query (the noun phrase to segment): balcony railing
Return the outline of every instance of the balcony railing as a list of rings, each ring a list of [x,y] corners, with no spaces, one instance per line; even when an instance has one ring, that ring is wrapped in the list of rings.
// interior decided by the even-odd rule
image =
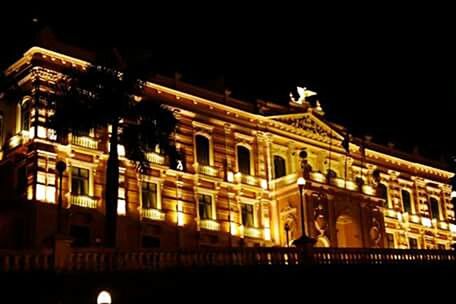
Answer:
[[[244,236],[250,237],[253,238],[262,238],[263,234],[263,233],[262,229],[254,227],[244,227]]]
[[[217,177],[218,173],[217,169],[210,166],[199,165],[198,167],[198,171],[201,175],[202,174],[210,176]]]
[[[73,135],[71,138],[71,142],[74,146],[75,145],[90,149],[97,149],[98,147],[98,141],[93,138],[86,136],[77,136]]]
[[[141,209],[141,214],[143,218],[148,218],[148,219],[164,221],[165,219],[165,213],[157,209]]]
[[[125,251],[98,248],[88,249],[79,249],[71,248],[67,251],[56,252],[55,257],[51,250],[40,252],[8,251],[0,251],[0,272],[18,272],[58,270],[68,272],[156,271],[179,267],[229,267],[233,266],[254,267],[268,267],[272,266],[293,267],[310,264],[321,265],[348,265],[352,264],[365,265],[397,265],[401,264],[414,265],[420,264],[425,265],[431,264],[438,265],[453,265],[456,261],[456,252],[447,250],[417,250],[383,249],[335,248],[315,248],[309,251],[302,251],[297,248],[275,248],[267,247],[245,248],[217,248],[201,250],[183,250],[175,251],[153,250],[139,250]]]
[[[243,174],[241,178],[242,183],[254,186],[260,185],[259,184],[256,177],[249,175],[245,175]]]
[[[165,157],[159,154],[155,153],[147,153],[146,156],[147,160],[152,163],[154,164],[163,165],[165,162]]]
[[[200,228],[208,230],[219,231],[220,229],[220,224],[214,220],[208,219],[200,220]]]
[[[70,198],[70,204],[86,208],[89,208],[96,209],[98,205],[98,200],[95,198],[87,196],[79,195],[71,195]]]

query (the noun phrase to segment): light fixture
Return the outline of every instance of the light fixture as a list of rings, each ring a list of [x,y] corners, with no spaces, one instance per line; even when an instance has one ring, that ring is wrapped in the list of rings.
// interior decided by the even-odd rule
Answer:
[[[111,304],[112,302],[111,296],[109,292],[104,290],[98,294],[97,300],[97,304]]]
[[[268,189],[268,185],[267,180],[263,179],[261,181],[261,187],[263,190],[267,190]]]
[[[304,186],[306,183],[306,181],[304,177],[299,177],[297,181],[298,186]]]
[[[453,190],[451,193],[451,199],[452,199],[456,198],[456,190]]]
[[[227,181],[229,182],[233,182],[234,180],[234,173],[232,171],[228,171],[227,174]]]

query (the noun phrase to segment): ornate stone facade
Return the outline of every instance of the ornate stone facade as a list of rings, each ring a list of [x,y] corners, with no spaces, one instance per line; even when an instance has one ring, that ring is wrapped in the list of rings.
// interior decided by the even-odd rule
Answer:
[[[317,240],[316,246],[351,247],[448,248],[456,237],[456,229],[449,181],[453,173],[389,149],[353,139],[344,150],[345,129],[325,121],[320,103],[313,107],[308,101],[298,106],[285,106],[262,103],[260,115],[255,105],[193,87],[179,81],[157,76],[144,83],[144,92],[151,100],[168,106],[180,119],[174,139],[182,156],[173,168],[165,154],[149,153],[150,169],[140,174],[129,160],[121,156],[121,177],[119,197],[124,207],[119,213],[118,243],[121,248],[154,247],[161,248],[223,246],[287,246],[302,234],[300,212],[302,207],[306,233]],[[1,163],[3,208],[0,212],[1,247],[44,247],[56,229],[56,209],[57,181],[55,163],[59,160],[65,161],[68,167],[63,178],[65,225],[78,246],[95,246],[103,239],[104,187],[108,129],[93,130],[86,136],[69,135],[68,144],[57,144],[53,130],[45,128],[46,118],[52,114],[53,85],[67,68],[85,69],[90,63],[41,48],[33,48],[7,70],[7,74],[15,76],[26,93],[22,100],[1,100],[3,149]],[[197,136],[203,136],[209,143],[209,162],[203,165],[198,163]],[[85,195],[74,195],[72,180],[79,178],[88,184]],[[247,153],[250,166],[247,174],[241,171],[240,153]],[[306,178],[302,206],[296,181],[301,175]],[[145,193],[154,193],[154,205],[146,207]],[[200,202],[210,204],[210,214],[203,216]]]

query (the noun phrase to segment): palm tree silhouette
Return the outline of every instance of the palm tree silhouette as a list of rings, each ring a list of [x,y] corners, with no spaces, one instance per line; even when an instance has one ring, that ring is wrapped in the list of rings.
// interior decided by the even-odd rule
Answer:
[[[127,65],[122,59],[118,52],[115,48],[112,52],[98,52],[103,60],[97,60],[97,64],[89,67],[84,71],[66,71],[68,76],[57,84],[56,97],[56,109],[55,114],[50,121],[50,127],[56,130],[58,140],[65,140],[69,132],[83,132],[92,129],[100,129],[110,126],[109,145],[109,153],[106,170],[105,199],[105,247],[116,247],[117,206],[119,182],[119,157],[117,148],[120,143],[125,147],[126,157],[137,164],[139,170],[143,170],[148,164],[146,153],[152,151],[158,146],[162,152],[171,158],[175,156],[175,151],[173,141],[171,137],[175,129],[177,121],[171,111],[158,103],[145,98],[139,97],[143,90],[144,83],[139,80],[146,76],[149,66],[145,63]]]

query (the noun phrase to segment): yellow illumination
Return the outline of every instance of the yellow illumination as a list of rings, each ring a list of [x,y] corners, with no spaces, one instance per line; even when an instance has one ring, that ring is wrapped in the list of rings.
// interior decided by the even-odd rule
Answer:
[[[261,181],[261,187],[263,190],[267,190],[268,189],[268,185],[267,180],[263,179]]]
[[[27,191],[27,198],[28,200],[32,200],[33,198],[33,188],[30,184],[30,186],[28,186]]]
[[[45,201],[46,199],[46,186],[39,184],[37,184],[36,187],[36,199],[41,201]]]
[[[183,226],[184,224],[184,215],[183,210],[182,201],[178,201],[177,206],[177,222],[178,226]]]
[[[374,195],[375,193],[375,189],[370,185],[363,185],[362,188],[363,192],[368,195]]]
[[[238,224],[237,224],[233,222],[229,223],[231,224],[231,233],[234,237],[235,236],[239,234],[239,228]]]
[[[312,172],[310,175],[311,179],[318,182],[323,183],[327,180],[326,179],[325,175],[319,172]]]
[[[449,226],[450,230],[453,234],[456,234],[456,225],[455,224],[451,224],[450,222]]]
[[[422,217],[422,225],[426,227],[432,227],[432,223],[430,219],[425,217]]]
[[[219,231],[220,227],[220,224],[213,220],[207,219],[203,220],[200,220],[200,227],[204,229],[216,231]]]
[[[415,215],[411,215],[410,217],[410,221],[415,223],[419,223],[420,221],[420,220],[419,216]]]
[[[264,228],[264,238],[266,241],[270,241],[271,239],[271,233],[269,228]]]
[[[97,207],[97,200],[88,196],[78,196],[72,195],[70,201],[71,205],[76,205],[82,207],[96,209]]]
[[[165,214],[159,210],[155,209],[141,209],[142,217],[147,218],[154,220],[158,220],[163,221],[165,220]]]
[[[244,227],[243,231],[245,236],[255,238],[260,238],[262,237],[262,233],[261,229],[253,227]]]
[[[228,171],[227,174],[227,181],[231,183],[234,182],[234,173],[230,171]]]
[[[126,201],[122,199],[119,199],[118,201],[117,210],[117,214],[120,215],[126,215]]]
[[[37,136],[40,138],[47,138],[46,130],[47,129],[41,126],[38,126],[37,132]]]

